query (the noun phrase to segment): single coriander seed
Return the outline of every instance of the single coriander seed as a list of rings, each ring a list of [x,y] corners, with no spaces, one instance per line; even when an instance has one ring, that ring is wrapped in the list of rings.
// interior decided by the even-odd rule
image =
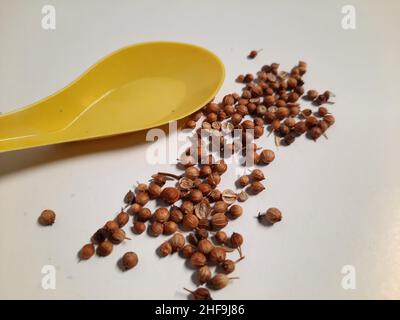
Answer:
[[[112,252],[113,248],[113,243],[108,240],[106,240],[101,243],[100,242],[99,246],[98,246],[96,251],[99,256],[103,257],[107,256]]]
[[[267,164],[271,163],[275,158],[275,154],[272,150],[266,149],[264,149],[260,154],[260,159],[262,163]]]
[[[164,227],[162,223],[155,221],[150,226],[150,230],[152,235],[156,237],[162,234],[164,230]]]
[[[214,247],[214,245],[207,239],[203,239],[199,241],[197,246],[197,250],[202,253],[206,255],[210,253]]]
[[[252,191],[253,192],[257,194],[258,193],[259,193],[266,189],[265,188],[263,184],[259,181],[255,181],[251,183],[250,188]]]
[[[252,174],[250,174],[253,179],[257,181],[261,181],[265,179],[264,173],[259,169],[255,169],[250,173]]]
[[[207,282],[211,279],[212,276],[210,268],[206,265],[205,265],[201,267],[200,267],[197,272],[197,277],[200,284],[203,284]]]
[[[188,244],[184,246],[181,251],[182,255],[186,258],[190,258],[195,251],[195,249],[193,245],[189,244]]]
[[[145,223],[144,223],[140,221],[135,221],[133,225],[132,230],[134,233],[139,234],[143,233],[146,229],[146,227]]]
[[[43,226],[50,226],[55,223],[56,216],[55,212],[51,210],[47,209],[40,214],[40,215],[38,219],[39,224],[40,224]]]
[[[124,254],[121,260],[122,265],[125,270],[128,270],[134,268],[138,263],[138,257],[136,253],[132,252],[128,252]]]
[[[184,246],[185,244],[185,240],[184,236],[180,233],[175,233],[171,238],[169,241],[172,247],[173,251],[177,251],[181,250]]]
[[[245,187],[246,186],[250,183],[250,179],[249,176],[245,175],[243,176],[241,176],[238,181],[238,182],[241,187]]]
[[[163,229],[164,234],[169,235],[174,234],[178,229],[178,225],[173,221],[168,221],[164,223],[164,231]]]
[[[229,209],[229,213],[231,216],[231,217],[235,219],[241,216],[243,212],[243,210],[241,206],[239,205],[232,205]]]
[[[213,300],[210,293],[208,289],[204,288],[197,288],[196,290],[192,291],[185,288],[183,289],[189,292],[190,292],[193,297],[194,300]]]
[[[161,198],[162,199],[169,204],[172,204],[179,200],[181,195],[179,190],[177,188],[171,187],[167,187],[163,189],[160,196]]]
[[[206,265],[207,261],[207,259],[205,255],[203,253],[199,252],[194,252],[191,256],[190,258],[191,264],[193,267],[198,268],[202,267],[202,266]]]
[[[79,253],[79,256],[80,260],[87,260],[91,258],[93,256],[95,252],[95,248],[93,244],[91,243],[84,245],[81,249]]]
[[[277,208],[272,207],[267,210],[265,214],[260,214],[259,212],[258,218],[261,219],[261,218],[265,219],[268,223],[273,224],[274,224],[282,220],[282,215],[281,211]]]
[[[126,225],[129,221],[129,214],[126,212],[122,211],[116,216],[115,220],[118,225],[120,228]]]
[[[223,244],[228,240],[228,238],[227,234],[223,231],[217,231],[215,235],[215,239],[218,243]]]
[[[223,213],[215,213],[211,218],[211,225],[212,225],[214,229],[218,230],[223,228],[227,225],[229,221],[225,214]]]
[[[155,212],[154,213],[153,217],[155,221],[162,223],[164,223],[168,221],[170,217],[170,213],[168,209],[163,207],[161,208],[157,208]]]
[[[128,238],[127,239],[125,232],[121,229],[116,229],[111,235],[111,239],[114,244],[119,244],[125,240],[125,239],[130,240],[132,239]]]
[[[107,224],[104,225],[104,229],[111,234],[120,228],[119,227],[119,226],[117,222],[113,220],[111,220],[105,223]]]
[[[223,262],[226,258],[226,252],[225,248],[219,247],[214,247],[209,254],[209,258],[211,262],[215,263],[219,263]]]
[[[159,248],[159,251],[161,255],[165,257],[166,256],[170,255],[172,252],[172,248],[171,244],[167,241],[163,243],[162,243]]]
[[[236,279],[240,279],[237,277],[229,277],[226,275],[222,273],[219,273],[212,278],[210,280],[208,283],[213,289],[218,290],[223,288],[227,286],[230,280]]]

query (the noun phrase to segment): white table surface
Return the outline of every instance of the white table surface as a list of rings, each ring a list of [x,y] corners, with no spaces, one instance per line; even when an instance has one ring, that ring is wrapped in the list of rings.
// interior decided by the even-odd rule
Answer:
[[[336,104],[331,107],[338,121],[329,132],[329,140],[321,139],[316,143],[302,138],[289,148],[281,148],[277,153],[277,161],[265,170],[268,177],[267,191],[245,203],[245,216],[230,225],[228,230],[241,232],[245,237],[244,251],[247,258],[238,265],[235,275],[241,278],[215,294],[215,298],[273,299],[284,298],[348,299],[361,298],[400,298],[400,160],[399,57],[400,2],[396,1],[350,1],[357,11],[357,26],[355,30],[343,30],[341,9],[348,1],[109,1],[0,0],[0,113],[11,111],[44,97],[65,86],[101,57],[125,45],[152,40],[168,40],[188,42],[204,46],[217,54],[225,63],[227,74],[219,96],[240,88],[233,80],[238,73],[254,72],[264,64],[279,61],[284,68],[289,68],[302,58],[310,64],[306,79],[306,88],[329,89],[337,94]],[[190,279],[192,271],[186,268],[182,259],[175,256],[160,261],[154,249],[163,239],[142,235],[116,248],[110,257],[77,264],[77,251],[95,229],[115,214],[121,204],[121,197],[137,180],[142,181],[161,168],[140,161],[147,147],[143,134],[130,134],[103,140],[68,144],[0,154],[0,298],[64,298],[181,299],[186,297],[181,287],[195,288]],[[258,224],[253,217],[257,212],[275,205],[283,210],[284,220],[270,229]],[[137,251],[141,261],[135,270],[123,273],[116,268],[116,260],[127,250]],[[57,27],[53,32],[41,29],[41,9],[47,3],[56,7]],[[43,265],[54,265],[57,271],[55,290],[44,290],[41,285]],[[57,211],[57,222],[52,228],[40,228],[35,219],[45,207]],[[356,269],[356,290],[343,290],[341,268],[350,264]],[[264,48],[253,62],[244,57],[253,48]],[[222,186],[230,187],[235,177],[233,172],[224,177]],[[272,139],[264,137],[261,144],[272,147]],[[160,169],[173,171],[168,164]]]

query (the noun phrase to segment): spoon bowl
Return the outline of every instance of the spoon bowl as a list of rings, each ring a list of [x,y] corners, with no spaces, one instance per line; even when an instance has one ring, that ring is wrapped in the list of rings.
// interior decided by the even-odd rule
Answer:
[[[219,58],[208,50],[194,45],[171,42],[151,42],[128,46],[110,54],[95,64],[68,86],[47,98],[21,109],[0,116],[0,152],[15,150],[65,142],[97,138],[142,130],[162,125],[171,121],[180,119],[201,108],[215,96],[223,82],[225,73],[223,64]]]

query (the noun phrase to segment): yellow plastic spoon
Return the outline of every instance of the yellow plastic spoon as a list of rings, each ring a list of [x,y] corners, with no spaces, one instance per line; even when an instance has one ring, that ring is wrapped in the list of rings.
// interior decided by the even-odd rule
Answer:
[[[141,130],[157,126],[185,117],[209,102],[217,93],[223,82],[225,73],[223,64],[219,58],[204,48],[188,44],[169,42],[149,42],[125,47],[105,57],[90,68],[74,82],[58,92],[40,101],[19,110],[0,116],[0,152],[15,150],[65,142],[96,138]]]

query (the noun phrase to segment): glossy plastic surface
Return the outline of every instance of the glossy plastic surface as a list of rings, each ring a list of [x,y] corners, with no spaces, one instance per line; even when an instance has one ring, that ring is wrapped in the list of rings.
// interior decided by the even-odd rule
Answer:
[[[107,56],[94,65],[75,81],[60,91],[38,102],[19,110],[0,116],[0,152],[71,141],[95,138],[137,131],[161,125],[184,117],[203,106],[215,96],[223,82],[225,73],[223,64],[217,56],[203,48],[188,44],[169,42],[153,42],[134,45],[121,49]]]

